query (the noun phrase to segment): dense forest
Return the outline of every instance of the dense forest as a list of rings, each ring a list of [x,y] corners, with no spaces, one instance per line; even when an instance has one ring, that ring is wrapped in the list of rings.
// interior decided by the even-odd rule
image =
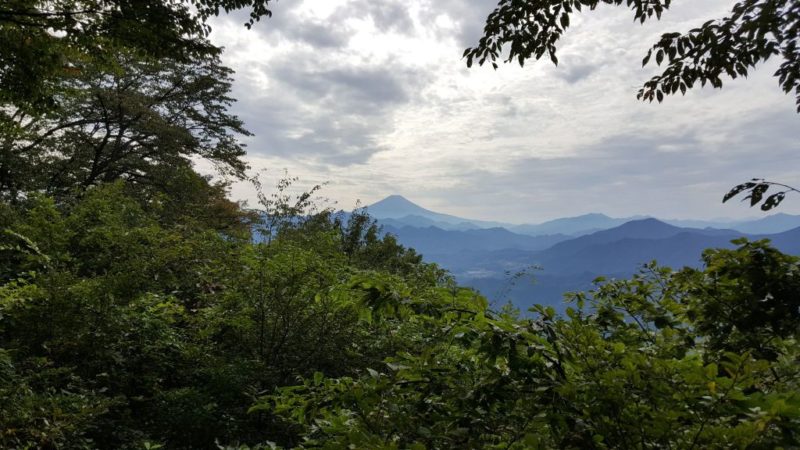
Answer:
[[[523,313],[511,307],[490,308],[487,300],[388,235],[362,210],[344,217],[316,202],[317,187],[295,196],[292,178],[262,188],[259,205],[246,206],[228,199],[229,182],[250,177],[241,140],[249,131],[230,111],[232,74],[220,61],[220,50],[209,43],[207,17],[247,7],[251,24],[271,14],[266,1],[198,0],[191,2],[10,0],[0,6],[0,445],[12,449],[213,449],[310,448],[409,449],[800,448],[800,258],[781,253],[764,241],[737,241],[735,249],[707,249],[702,269],[647,266],[629,280],[597,280],[594,291],[566,295],[569,306],[562,316],[544,305]],[[219,169],[215,178],[200,175],[192,164],[201,158]]]

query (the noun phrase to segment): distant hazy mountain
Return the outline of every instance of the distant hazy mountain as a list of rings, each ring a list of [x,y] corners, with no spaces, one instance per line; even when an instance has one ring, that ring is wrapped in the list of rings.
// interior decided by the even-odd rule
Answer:
[[[703,228],[709,227],[716,228],[733,229],[742,232],[752,234],[772,234],[779,233],[800,227],[800,215],[791,215],[782,213],[778,213],[761,218],[741,221],[720,219],[711,221],[691,220],[666,220],[664,221],[676,226],[684,227]]]
[[[731,240],[741,237],[752,239],[769,238],[777,248],[787,253],[800,255],[800,216],[777,214],[750,221],[662,221],[651,218],[612,218],[602,214],[592,214],[555,220],[536,225],[523,225],[500,227],[490,222],[474,221],[427,210],[399,196],[391,196],[367,208],[368,212],[379,220],[385,231],[396,235],[401,243],[418,251],[429,261],[434,262],[451,271],[461,283],[474,287],[496,302],[510,301],[524,310],[535,302],[562,307],[561,298],[565,292],[588,290],[593,279],[599,276],[626,278],[634,273],[645,263],[655,260],[660,264],[678,269],[685,266],[700,267],[702,252],[708,248],[732,248]],[[522,271],[531,276],[514,276]]]
[[[730,240],[744,236],[739,231],[726,235],[684,231],[668,237],[657,239],[639,239],[625,238],[611,242],[595,243],[585,241],[588,245],[578,248],[567,246],[571,251],[565,254],[560,254],[549,249],[543,252],[516,252],[506,255],[495,252],[484,256],[474,255],[472,267],[461,269],[459,280],[463,283],[480,289],[484,294],[502,302],[508,300],[524,310],[535,302],[544,303],[563,308],[562,298],[566,292],[587,290],[592,280],[600,275],[610,278],[628,278],[643,264],[655,259],[660,265],[679,269],[686,266],[699,268],[702,264],[701,255],[706,248],[734,248]],[[800,228],[773,235],[747,236],[751,238],[770,238],[775,246],[786,253],[800,255]],[[500,270],[489,271],[486,265],[512,271],[527,267],[533,264],[541,265],[542,270],[533,272],[534,282],[520,283],[509,286],[511,279]],[[498,293],[505,297],[492,297]],[[478,273],[481,277],[471,276]]]
[[[730,227],[743,232],[754,234],[770,234],[779,233],[800,227],[800,216],[779,213],[756,220],[734,224]]]
[[[639,239],[627,238],[612,242],[591,245],[580,249],[576,252],[566,255],[550,253],[542,256],[540,260],[545,272],[554,275],[589,273],[600,275],[630,274],[636,271],[642,264],[655,260],[661,265],[679,269],[685,266],[700,267],[702,251],[708,248],[733,248],[731,240],[743,236],[739,234],[710,236],[688,232],[684,232],[669,237],[658,239]]]
[[[542,250],[571,237],[564,235],[530,236],[514,233],[504,228],[496,228],[465,230],[446,230],[436,227],[421,228],[406,226],[399,228],[384,224],[384,231],[396,235],[401,243],[415,249],[424,255],[437,254],[452,254],[464,251],[491,251],[505,249],[512,249],[528,251]]]
[[[698,266],[703,249],[710,247],[730,247],[730,240],[746,235],[733,230],[700,230],[675,227],[653,219],[645,219],[627,223],[615,228],[559,242],[544,250],[525,249],[520,247],[488,250],[463,248],[450,252],[438,247],[435,252],[423,253],[431,260],[439,263],[461,277],[498,277],[509,271],[513,272],[533,265],[542,266],[541,274],[559,276],[586,273],[594,275],[630,274],[636,271],[642,264],[655,259],[661,264],[679,267],[687,265]],[[787,234],[779,244],[789,249],[792,236]]]
[[[448,229],[460,229],[503,227],[509,225],[503,223],[463,219],[459,217],[435,212],[424,208],[399,195],[391,195],[382,200],[371,205],[367,206],[367,212],[382,223],[390,223],[381,219],[394,219],[394,225],[425,226],[433,225]],[[421,220],[428,219],[431,223],[424,224]]]
[[[679,233],[681,229],[662,222],[655,219],[643,219],[628,222],[614,228],[595,232],[594,233],[582,236],[555,245],[546,251],[546,253],[555,254],[571,254],[583,248],[593,245],[606,243],[628,238],[637,239],[658,239],[668,237]]]
[[[399,218],[407,216],[418,216],[433,219],[431,220],[452,221],[460,222],[465,220],[449,215],[437,213],[426,209],[414,203],[399,195],[391,195],[367,207],[369,214],[379,219],[388,218]]]
[[[769,235],[761,235],[760,238],[766,238],[771,240],[773,245],[778,248],[783,252],[795,255],[800,255],[800,226],[791,230],[780,233]]]
[[[557,219],[539,224],[531,224],[515,225],[506,223],[469,219],[435,212],[422,207],[399,195],[390,195],[384,199],[368,206],[367,212],[382,224],[400,228],[407,226],[422,228],[433,226],[445,230],[464,230],[501,227],[518,234],[533,236],[543,236],[559,234],[577,236],[618,226],[629,221],[645,217],[639,216],[624,218],[612,218],[605,215],[596,213],[566,218]]]
[[[623,240],[656,240],[663,239],[683,233],[689,233],[701,236],[720,236],[732,239],[744,233],[732,230],[702,229],[682,228],[671,225],[655,219],[650,218],[630,221],[617,227],[582,236],[557,244],[543,252],[543,256],[554,255],[568,255],[592,246],[617,242]]]
[[[591,233],[597,231],[615,227],[636,219],[642,218],[642,216],[631,217],[627,218],[612,218],[603,214],[594,213],[579,216],[557,219],[535,225],[531,224],[517,225],[510,228],[514,232],[531,235],[552,234],[565,234],[577,236]]]
[[[408,226],[418,228],[422,228],[435,227],[446,230],[471,230],[484,228],[471,222],[449,223],[430,219],[426,217],[415,215],[410,215],[398,218],[383,218],[379,219],[381,224],[398,228],[400,228]]]
[[[623,218],[613,218],[603,214],[595,213],[557,219],[538,224],[530,224],[514,225],[498,222],[474,220],[435,212],[424,208],[399,195],[392,195],[367,207],[368,212],[383,224],[399,228],[406,226],[422,228],[433,226],[445,230],[462,230],[502,227],[515,233],[533,236],[561,234],[575,236],[579,236],[613,228],[628,222],[646,218],[646,216],[635,216]],[[740,221],[727,219],[707,220],[685,220],[671,219],[662,221],[675,227],[700,229],[710,228],[734,230],[750,234],[774,234],[800,227],[800,215],[791,215],[780,213],[757,219]]]
[[[735,229],[734,224],[744,223],[744,221],[737,221],[730,219],[704,220],[680,219],[660,219],[664,222],[678,227],[702,229],[706,228],[727,229]]]

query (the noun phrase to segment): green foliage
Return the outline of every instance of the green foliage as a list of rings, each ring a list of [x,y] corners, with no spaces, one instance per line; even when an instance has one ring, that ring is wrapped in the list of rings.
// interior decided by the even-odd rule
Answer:
[[[707,267],[704,273],[688,271],[682,273],[679,282],[684,283],[692,301],[687,313],[691,315],[700,334],[707,337],[709,348],[717,351],[748,352],[762,359],[773,360],[779,357],[781,351],[779,347],[783,339],[792,338],[800,331],[800,299],[797,294],[800,290],[800,259],[781,253],[767,245],[766,241],[750,242],[741,240],[736,242],[741,246],[735,250],[707,250],[704,257]]]
[[[510,307],[494,312],[478,293],[458,286],[448,274],[384,233],[362,210],[346,217],[316,206],[318,186],[293,196],[293,179],[281,179],[274,194],[259,194],[261,211],[246,211],[226,198],[228,184],[197,175],[189,161],[199,156],[220,166],[224,174],[243,178],[242,122],[228,113],[231,70],[219,65],[219,50],[208,44],[206,19],[221,12],[252,6],[249,24],[268,14],[268,0],[118,1],[9,1],[0,10],[0,447],[57,449],[478,448],[800,448],[799,261],[760,242],[739,241],[737,250],[707,250],[704,269],[674,271],[651,264],[630,280],[599,281],[595,291],[571,295],[575,305],[562,317],[539,305],[526,318]],[[640,96],[650,100],[691,87],[693,80],[718,85],[723,70],[734,76],[780,50],[786,62],[779,73],[784,88],[796,86],[795,3],[746,0],[735,6],[734,17],[709,23],[685,36],[668,34],[654,49],[657,62],[668,61],[667,72],[646,85]],[[468,57],[495,60],[504,43],[511,43],[511,58],[555,56],[555,45],[574,11],[599,1],[503,2],[487,23],[487,35]],[[638,18],[658,17],[670,2],[629,2]],[[772,183],[758,181],[735,188],[726,199],[748,190],[752,204],[759,203]],[[772,195],[764,203],[772,208],[783,198]]]
[[[753,68],[772,57],[782,58],[781,65],[775,74],[783,91],[796,94],[798,110],[800,114],[800,49],[797,42],[800,19],[800,4],[792,0],[741,0],[734,5],[730,15],[717,20],[710,20],[685,33],[676,32],[664,34],[643,59],[644,66],[654,59],[657,65],[666,64],[663,72],[645,83],[638,93],[638,99],[662,102],[666,95],[685,92],[699,84],[722,88],[722,76],[733,78],[746,77]],[[538,60],[546,55],[557,65],[556,45],[569,26],[571,17],[585,9],[593,10],[600,4],[629,7],[633,11],[635,21],[642,23],[653,18],[657,20],[671,7],[672,0],[562,0],[556,1],[534,0],[500,0],[497,7],[487,18],[483,36],[476,47],[466,49],[464,53],[469,67],[475,62],[482,65],[488,60],[497,69],[497,60],[502,58],[504,47],[508,46],[506,62],[517,61],[521,66],[530,58]]]
[[[6,0],[0,8],[0,103],[12,103],[24,109],[46,109],[58,103],[53,95],[59,92],[58,80],[63,76],[77,70],[84,63],[114,65],[111,61],[117,50],[122,47],[130,49],[139,54],[159,58],[169,58],[187,62],[195,58],[218,54],[220,50],[210,45],[204,38],[211,32],[206,22],[209,17],[219,15],[221,10],[225,12],[248,8],[250,12],[248,27],[263,16],[270,16],[269,0],[198,0],[184,1],[146,0],[66,0],[52,1],[30,0]]]
[[[565,318],[544,307],[534,308],[532,318],[521,318],[512,310],[492,311],[483,297],[457,286],[440,271],[381,234],[369,217],[357,213],[344,222],[325,210],[305,216],[309,205],[279,193],[269,207],[284,212],[272,239],[254,243],[246,236],[224,233],[215,223],[165,211],[160,205],[174,201],[142,194],[120,182],[89,189],[82,198],[65,205],[38,195],[11,209],[1,253],[4,279],[0,294],[0,390],[4,397],[0,435],[3,446],[43,448],[215,448],[215,442],[240,443],[233,447],[376,448],[767,448],[800,446],[798,303],[800,268],[797,258],[781,254],[763,242],[740,242],[736,250],[708,250],[704,270],[686,269],[676,272],[650,264],[631,280],[601,281],[594,292],[574,294]]]
[[[219,65],[220,50],[206,41],[210,30],[206,20],[222,12],[250,9],[248,27],[265,15],[270,17],[269,0],[114,1],[84,0],[9,0],[0,5],[0,200],[18,203],[32,194],[44,192],[56,196],[59,202],[78,196],[89,186],[123,179],[152,194],[153,188],[180,189],[171,177],[191,171],[191,161],[199,157],[211,162],[223,175],[244,178],[243,146],[237,141],[238,135],[248,135],[240,120],[226,111],[233,101],[229,95],[232,70]]]
[[[575,294],[566,318],[557,317],[551,309],[536,306],[532,320],[492,312],[465,292],[439,288],[413,300],[391,283],[371,281],[360,285],[372,310],[384,322],[393,318],[393,334],[404,336],[407,347],[354,377],[329,378],[320,373],[263,398],[252,410],[275,412],[302,430],[301,448],[757,448],[792,447],[800,444],[800,403],[797,361],[798,259],[783,255],[763,243],[740,242],[740,249],[707,251],[705,270],[685,269],[677,273],[650,265],[631,280],[602,282],[592,294]],[[774,292],[775,298],[762,305],[764,291]]]
[[[92,440],[87,436],[94,427],[96,422],[115,404],[115,400],[103,396],[66,371],[54,368],[44,359],[31,360],[17,367],[8,351],[0,351],[0,395],[4,399],[0,404],[0,445],[4,448],[64,448],[87,449],[93,448]]]
[[[359,258],[345,252],[342,236],[354,233],[325,212],[316,217],[288,217],[274,240],[253,244],[249,233],[191,213],[189,198],[199,208],[220,201],[219,192],[199,178],[187,177],[200,185],[179,181],[189,197],[152,196],[123,182],[92,187],[80,198],[63,204],[37,194],[11,208],[0,248],[0,351],[3,367],[0,391],[13,402],[0,406],[0,444],[14,448],[141,448],[146,443],[174,448],[215,448],[215,441],[255,444],[268,441],[291,442],[296,433],[271,414],[247,414],[247,409],[259,395],[321,371],[330,377],[349,376],[392,354],[400,338],[375,339],[382,327],[363,323],[362,289],[356,285],[377,276],[400,280],[400,273],[414,273],[407,288],[412,293],[437,284],[439,269],[429,269],[417,259],[405,260],[403,248],[377,237],[359,246],[368,255],[372,245],[399,259],[379,272],[365,271]],[[241,220],[240,212],[230,220]]]
[[[347,256],[349,263],[363,269],[384,270],[394,273],[399,273],[408,277],[415,276],[427,277],[432,281],[443,280],[446,276],[445,271],[437,270],[432,266],[422,265],[422,256],[412,249],[402,247],[394,236],[390,234],[383,234],[375,219],[371,218],[364,209],[357,209],[347,217],[346,224],[342,217],[334,217],[334,226],[339,229],[341,244],[341,251]],[[425,273],[416,272],[421,267],[425,267]]]
[[[325,210],[310,215],[293,200],[310,197],[277,194],[271,211],[296,211],[281,217],[272,239],[254,242],[199,219],[165,212],[159,202],[121,182],[90,188],[83,197],[62,205],[45,196],[33,196],[11,210],[1,251],[4,279],[0,291],[0,394],[13,401],[0,404],[0,444],[14,448],[218,448],[331,448],[791,448],[800,444],[799,318],[800,262],[762,242],[739,241],[736,250],[707,250],[704,268],[675,271],[650,264],[630,280],[599,281],[595,291],[571,295],[572,306],[562,318],[551,308],[536,306],[526,318],[507,308],[496,313],[475,291],[458,287],[442,272],[380,234],[372,219],[357,213],[344,222]]]
[[[4,108],[0,113],[0,122],[15,131],[3,134],[0,144],[0,193],[13,201],[28,192],[44,191],[61,197],[79,192],[95,184],[122,179],[149,188],[160,187],[164,190],[177,185],[172,179],[177,171],[184,173],[190,170],[190,159],[200,157],[216,165],[222,173],[242,177],[247,166],[240,160],[244,152],[235,135],[249,135],[238,118],[229,114],[226,109],[233,101],[229,96],[231,70],[220,66],[217,57],[196,58],[188,64],[169,59],[151,60],[122,50],[114,59],[116,69],[110,72],[100,65],[85,65],[77,75],[61,80],[62,92],[57,95],[58,107],[45,114],[30,115],[17,108]]]

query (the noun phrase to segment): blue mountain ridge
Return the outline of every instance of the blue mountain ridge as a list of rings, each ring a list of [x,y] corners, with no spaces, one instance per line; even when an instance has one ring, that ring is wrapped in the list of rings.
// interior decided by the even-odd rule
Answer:
[[[383,223],[398,228],[405,226],[420,227],[434,226],[446,230],[465,230],[503,227],[514,233],[533,236],[562,234],[576,237],[616,227],[628,222],[644,219],[652,217],[639,215],[620,218],[615,218],[599,213],[592,213],[571,217],[560,218],[536,224],[512,224],[494,221],[474,220],[436,212],[422,207],[399,195],[393,195],[366,207],[369,214]],[[661,219],[661,222],[682,228],[706,229],[729,229],[752,234],[774,234],[800,227],[800,216],[778,213],[751,220],[740,220],[722,219],[710,220]]]
[[[748,233],[736,229],[698,228],[680,227],[652,218],[626,220],[618,225],[574,237],[559,233],[534,236],[515,232],[502,227],[467,229],[446,229],[436,226],[411,226],[398,219],[378,219],[386,232],[397,235],[399,242],[420,252],[427,261],[434,262],[451,271],[461,283],[476,288],[497,303],[509,301],[524,310],[535,302],[548,304],[563,308],[562,296],[565,292],[588,289],[595,277],[629,277],[645,263],[655,260],[661,265],[679,269],[685,266],[698,267],[702,265],[702,252],[708,248],[733,248],[732,240],[743,237],[750,239],[770,239],[777,248],[789,254],[800,254],[800,226],[777,233]],[[555,220],[561,230],[573,232],[583,226],[595,226],[599,223],[612,224],[614,219],[599,214]],[[781,229],[775,225],[790,226],[800,217],[782,214],[777,219],[742,222],[750,229]],[[419,216],[420,211],[409,206],[414,204],[405,199],[399,203],[395,198],[394,204],[404,205],[405,209],[397,208],[396,213],[414,212],[413,216],[425,217],[432,222],[441,222],[441,215],[422,208],[428,216]],[[445,215],[452,225],[479,222]],[[525,270],[532,276],[524,282],[512,275]],[[371,205],[367,210],[372,213]]]

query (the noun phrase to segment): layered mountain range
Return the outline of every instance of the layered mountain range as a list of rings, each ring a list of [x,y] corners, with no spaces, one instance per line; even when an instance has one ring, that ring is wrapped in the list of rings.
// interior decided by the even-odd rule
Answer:
[[[708,248],[733,248],[732,240],[744,237],[750,239],[770,239],[776,247],[787,253],[800,254],[800,216],[776,214],[749,221],[707,221],[661,220],[643,216],[612,218],[602,214],[594,214],[558,219],[538,224],[515,224],[470,220],[425,209],[398,195],[394,195],[367,207],[368,213],[379,221],[385,232],[395,234],[401,243],[418,251],[430,262],[434,262],[451,271],[460,283],[475,287],[496,303],[512,302],[523,311],[535,302],[564,307],[562,299],[565,292],[589,289],[597,276],[627,278],[651,260],[675,268],[700,266],[702,251]]]

